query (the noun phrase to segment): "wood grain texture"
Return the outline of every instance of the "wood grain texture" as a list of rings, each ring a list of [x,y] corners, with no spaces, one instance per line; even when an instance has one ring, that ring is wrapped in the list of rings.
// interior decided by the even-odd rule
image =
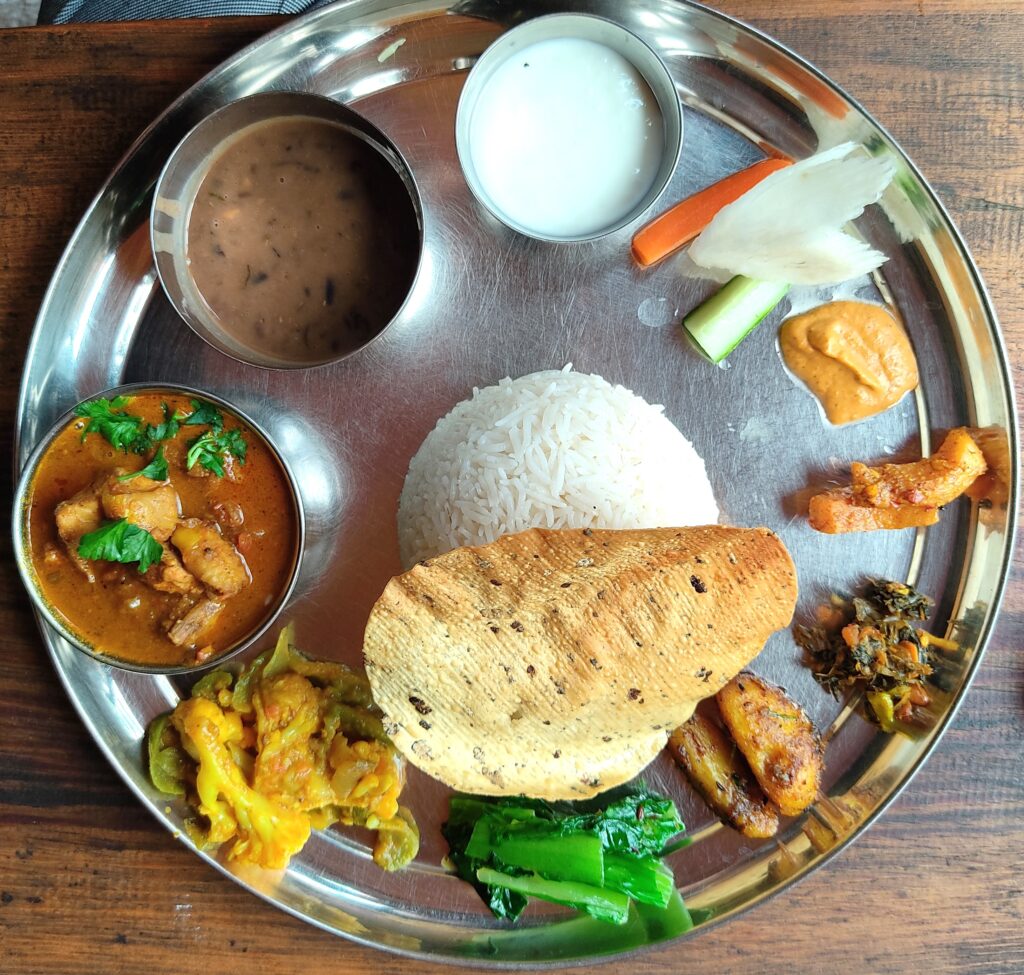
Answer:
[[[0,534],[0,968],[9,973],[180,973],[241,970],[252,964],[275,971],[413,973],[445,970],[371,951],[319,932],[258,901],[187,853],[136,802],[92,743],[71,707],[44,653],[11,561],[7,531]],[[939,748],[902,797],[856,845],[794,889],[720,929],[632,960],[577,971],[664,973],[858,972],[1017,973],[1024,970],[1024,883],[1021,879],[1024,795],[1024,559],[1018,551],[1001,621],[971,693]],[[855,95],[893,133],[935,186],[974,251],[1000,314],[1021,398],[1024,354],[1024,112],[1024,8],[1019,0],[722,0],[720,6],[802,53]],[[44,288],[71,230],[114,162],[153,116],[214,64],[271,26],[275,21],[221,21],[0,31],[0,502],[9,502],[11,440],[21,364]]]

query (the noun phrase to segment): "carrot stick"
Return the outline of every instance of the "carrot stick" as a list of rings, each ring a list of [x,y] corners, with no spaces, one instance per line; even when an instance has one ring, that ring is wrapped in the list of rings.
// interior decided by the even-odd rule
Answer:
[[[725,178],[678,203],[639,231],[633,238],[632,249],[636,260],[645,267],[655,263],[692,240],[702,232],[720,210],[737,199],[772,173],[792,164],[790,160],[778,158],[767,158]]]

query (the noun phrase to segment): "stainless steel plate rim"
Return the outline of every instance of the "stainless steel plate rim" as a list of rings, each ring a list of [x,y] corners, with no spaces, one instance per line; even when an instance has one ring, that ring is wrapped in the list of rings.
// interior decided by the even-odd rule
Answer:
[[[927,183],[890,137],[861,107],[815,69],[776,41],[717,12],[688,2],[669,3],[650,0],[645,7],[705,19],[714,29],[753,39],[780,54],[795,67],[824,84],[831,93],[838,95],[894,149],[926,197],[925,203],[940,215],[943,228],[955,248],[958,267],[967,272],[989,331],[1002,388],[996,391],[1010,407],[1007,427],[1014,449],[1018,441],[1013,397],[1004,348],[990,300],[961,237]],[[501,960],[476,947],[471,955],[451,943],[439,949],[433,941],[416,947],[398,938],[388,941],[376,930],[342,930],[336,917],[313,913],[309,907],[285,902],[272,891],[234,873],[205,853],[197,851],[208,862],[263,899],[314,925],[364,944],[381,947],[412,957],[507,968],[549,967],[553,964],[573,964],[601,954],[620,954],[622,948],[596,952],[586,944],[570,955],[539,955],[531,959]],[[918,770],[959,707],[982,656],[982,649],[976,650],[961,678],[958,692],[924,740],[914,747],[914,760],[902,763],[898,780],[888,788],[877,804],[828,850],[810,857],[794,873],[701,923],[696,930],[702,930],[734,915],[776,893],[829,859],[873,822]],[[119,165],[115,175],[148,147],[152,134],[168,116],[197,102],[204,105],[210,97],[210,86],[235,65],[269,50],[281,51],[281,45],[299,29],[314,31],[315,25],[330,22],[340,31],[365,13],[359,24],[374,24],[371,14],[382,16],[379,4],[356,2],[325,9],[283,27],[240,52],[184,95],[140,137]],[[33,410],[39,402],[36,391],[40,378],[32,368],[47,340],[43,330],[65,292],[68,275],[87,235],[88,224],[104,201],[106,186],[93,202],[71,240],[47,292],[30,346],[18,413],[17,447],[19,459],[25,456],[26,440],[31,438]],[[83,688],[75,686],[60,642],[40,621],[42,632],[62,682],[87,727],[126,783],[164,824],[174,831],[174,824],[140,782],[117,749],[121,743],[106,736],[99,723],[103,717],[89,711]],[[1017,500],[1018,456],[1013,449],[1013,482],[1007,517],[1007,529],[1002,540],[997,577],[987,593],[994,600],[984,618],[976,646],[984,648],[996,619],[994,610],[1005,586],[1008,562],[1011,557]],[[420,3],[391,8],[383,13],[403,13],[412,19],[414,10],[421,12],[429,5]],[[600,0],[573,4],[567,0],[565,8],[604,10]],[[441,5],[430,8],[435,14],[447,9]],[[896,742],[885,742],[886,750],[901,745]],[[94,668],[104,667],[92,661],[82,661]],[[548,4],[545,13],[561,8]],[[173,689],[168,686],[160,692],[169,695]],[[179,835],[190,849],[196,849]],[[985,569],[992,575],[988,561]]]

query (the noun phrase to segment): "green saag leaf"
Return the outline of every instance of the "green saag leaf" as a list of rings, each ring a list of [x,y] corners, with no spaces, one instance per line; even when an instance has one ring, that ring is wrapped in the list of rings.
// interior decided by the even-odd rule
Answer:
[[[163,453],[163,447],[160,446],[151,461],[140,470],[120,476],[117,480],[122,481],[130,480],[142,476],[146,477],[155,481],[165,481],[168,476],[168,465]]]
[[[683,831],[684,827],[672,800],[643,790],[628,794],[595,813],[567,817],[559,822],[562,830],[592,832],[601,837],[605,849],[640,856],[659,856],[672,838]]]
[[[121,563],[138,563],[138,572],[143,573],[154,563],[160,561],[163,551],[162,545],[147,531],[123,519],[106,523],[95,531],[83,535],[79,542],[78,553],[81,557],[92,560],[103,560]]]
[[[245,463],[247,444],[239,428],[228,430],[209,430],[189,442],[185,465],[190,471],[197,463],[219,477],[223,477],[225,473],[224,463],[228,454],[234,456],[241,465]]]
[[[567,904],[606,920],[623,921],[623,895],[664,907],[674,889],[671,872],[660,860],[669,851],[666,844],[684,828],[671,800],[642,789],[582,803],[551,803],[519,797],[485,798],[459,795],[451,796],[448,821],[441,828],[450,848],[448,858],[460,877],[473,885],[496,916],[516,921],[531,895]],[[606,855],[612,868],[607,874],[601,862]],[[616,906],[613,916],[607,912],[612,901]]]
[[[442,826],[442,833],[449,846],[449,859],[459,877],[472,885],[496,917],[514,921],[520,916],[527,905],[527,899],[524,895],[501,886],[489,886],[479,881],[476,872],[479,867],[487,865],[488,861],[473,858],[464,852],[478,820],[488,812],[495,800],[456,795],[451,798],[449,818]]]

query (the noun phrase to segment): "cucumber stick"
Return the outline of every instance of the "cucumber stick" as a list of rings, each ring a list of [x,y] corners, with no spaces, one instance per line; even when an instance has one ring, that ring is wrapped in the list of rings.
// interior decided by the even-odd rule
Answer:
[[[715,363],[721,362],[781,301],[789,291],[790,284],[768,282],[737,276],[683,319],[683,325],[693,340],[704,354]]]

